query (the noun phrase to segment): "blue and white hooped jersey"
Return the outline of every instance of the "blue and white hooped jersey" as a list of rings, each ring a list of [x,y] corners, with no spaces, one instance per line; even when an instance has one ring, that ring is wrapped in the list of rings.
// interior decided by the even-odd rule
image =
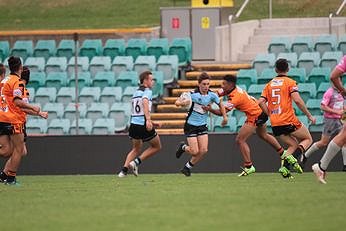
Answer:
[[[199,89],[194,90],[196,91],[191,92],[192,105],[189,111],[188,116],[186,119],[187,123],[194,126],[200,126],[205,125],[207,124],[208,112],[203,109],[202,106],[206,106],[214,102],[219,105],[220,104],[220,100],[216,93],[209,91],[206,95],[202,95],[199,90]]]
[[[143,125],[145,124],[145,117],[143,107],[143,99],[145,98],[149,100],[149,112],[151,111],[152,103],[152,90],[148,88],[145,88],[141,86],[137,89],[132,98],[131,118],[131,122],[132,124]]]

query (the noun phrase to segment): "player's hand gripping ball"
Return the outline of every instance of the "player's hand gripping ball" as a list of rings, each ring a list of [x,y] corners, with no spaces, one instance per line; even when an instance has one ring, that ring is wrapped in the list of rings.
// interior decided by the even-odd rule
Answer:
[[[192,103],[191,94],[188,92],[184,92],[180,95],[180,99],[181,101],[186,103],[184,107],[183,105],[182,108],[186,109],[184,110],[189,110],[191,107]]]

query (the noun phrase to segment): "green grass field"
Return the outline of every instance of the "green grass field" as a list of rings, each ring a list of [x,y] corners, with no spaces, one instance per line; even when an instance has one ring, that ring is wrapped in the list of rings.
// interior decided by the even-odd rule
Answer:
[[[21,182],[20,187],[0,185],[1,206],[1,230],[20,230],[31,231],[47,230],[51,231],[58,230],[90,231],[101,230],[138,230],[142,231],[163,230],[266,230],[343,230],[346,225],[345,212],[346,202],[345,198],[346,192],[345,173],[329,173],[327,185],[322,185],[316,182],[311,172],[296,176],[294,180],[284,180],[278,174],[260,173],[247,177],[239,178],[234,174],[195,174],[191,177],[187,178],[179,174],[164,174],[160,175],[144,174],[137,178],[132,176],[120,179],[110,175],[78,176],[23,176],[19,178]]]
[[[120,28],[160,26],[160,7],[185,6],[191,6],[191,0],[96,0],[29,0],[0,0],[0,30],[56,29]],[[328,5],[325,0],[273,0],[273,17],[303,17],[320,16],[327,17],[330,12],[335,12],[341,3],[341,0],[328,0]],[[244,11],[240,19],[241,20],[268,18],[268,0],[251,0],[248,6]],[[238,9],[245,0],[235,0],[235,7]],[[346,17],[346,10],[344,10],[342,15]]]

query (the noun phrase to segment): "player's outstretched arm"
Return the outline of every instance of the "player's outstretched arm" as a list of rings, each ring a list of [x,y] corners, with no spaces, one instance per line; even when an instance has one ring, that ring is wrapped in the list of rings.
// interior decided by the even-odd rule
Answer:
[[[298,92],[295,92],[291,93],[291,96],[293,100],[301,111],[306,115],[313,125],[314,123],[315,125],[316,120],[317,119],[313,117],[307,108],[304,102],[300,96]]]
[[[223,101],[220,101],[219,106],[221,115],[223,116],[223,120],[221,124],[223,126],[225,126],[228,122],[228,118],[226,112],[226,110],[222,102]]]
[[[262,97],[260,97],[257,101],[262,110],[265,114],[269,116],[269,110],[266,104],[266,99]]]

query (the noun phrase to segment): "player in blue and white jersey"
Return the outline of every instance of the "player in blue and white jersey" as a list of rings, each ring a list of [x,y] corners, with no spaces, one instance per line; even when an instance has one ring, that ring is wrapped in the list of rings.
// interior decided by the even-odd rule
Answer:
[[[152,104],[152,88],[154,84],[153,76],[150,71],[146,71],[141,73],[139,77],[140,81],[140,85],[134,94],[132,98],[132,102],[131,123],[129,129],[129,136],[132,141],[132,150],[128,153],[122,170],[118,173],[118,177],[124,177],[127,175],[129,168],[130,168],[135,176],[138,176],[138,167],[144,160],[157,153],[161,148],[161,144],[159,136],[156,132],[154,127],[159,127],[159,124],[151,121],[150,113]],[[141,149],[143,145],[143,142],[149,142],[150,146],[140,155]]]
[[[214,103],[218,104],[223,117],[222,126],[227,124],[228,120],[225,109],[217,94],[209,90],[210,81],[210,77],[207,73],[203,72],[198,79],[198,87],[194,91],[190,93],[191,97],[192,104],[189,110],[184,127],[184,133],[187,138],[187,145],[183,142],[180,143],[177,150],[176,155],[177,158],[180,158],[183,153],[186,152],[192,156],[191,160],[186,163],[184,167],[181,171],[185,176],[190,176],[192,167],[199,161],[201,160],[208,150],[208,132],[207,123],[208,111],[204,110],[204,107]],[[175,101],[176,106],[184,106],[189,104],[189,102],[179,97],[176,102]]]

